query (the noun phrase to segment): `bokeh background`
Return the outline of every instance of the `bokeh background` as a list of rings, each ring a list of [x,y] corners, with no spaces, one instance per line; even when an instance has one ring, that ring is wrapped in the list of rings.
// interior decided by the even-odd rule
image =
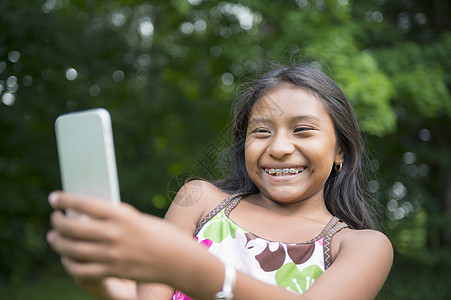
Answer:
[[[295,61],[314,60],[342,87],[353,104],[366,136],[372,157],[369,170],[372,175],[366,188],[384,207],[384,231],[390,236],[396,252],[393,269],[379,299],[451,299],[451,97],[451,19],[450,0],[263,0],[223,1],[199,0],[107,1],[85,0],[1,0],[0,8],[0,299],[88,299],[62,270],[57,256],[51,252],[45,240],[50,210],[46,198],[50,191],[60,188],[60,182],[53,124],[58,114],[97,107],[106,107],[112,115],[122,199],[143,211],[156,215],[163,215],[185,174],[211,177],[221,172],[213,157],[228,140],[226,132],[231,103],[238,87],[270,62],[289,63]]]

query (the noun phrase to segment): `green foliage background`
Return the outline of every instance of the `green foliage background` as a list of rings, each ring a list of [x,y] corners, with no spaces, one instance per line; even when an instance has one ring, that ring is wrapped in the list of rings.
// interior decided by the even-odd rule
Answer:
[[[396,253],[394,269],[381,295],[382,299],[449,299],[451,232],[450,220],[451,212],[451,101],[450,96],[451,72],[451,13],[449,0],[402,0],[297,0],[219,1],[201,0],[107,1],[85,0],[3,0],[0,6],[0,279],[14,296],[23,285],[32,286],[46,272],[45,283],[60,276],[57,257],[50,251],[45,241],[50,211],[46,201],[47,194],[60,186],[53,122],[59,114],[96,107],[106,107],[112,115],[122,199],[149,213],[163,215],[184,172],[207,177],[220,171],[211,157],[227,140],[225,133],[231,102],[239,85],[272,62],[286,63],[308,59],[316,60],[340,85],[353,103],[373,157],[370,169],[377,174],[368,184],[368,189],[386,209],[385,228],[394,245]]]

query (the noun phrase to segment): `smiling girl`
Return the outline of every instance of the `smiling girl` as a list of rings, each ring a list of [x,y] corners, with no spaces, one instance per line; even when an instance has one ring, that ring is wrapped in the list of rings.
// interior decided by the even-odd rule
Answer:
[[[375,214],[365,197],[364,184],[364,148],[360,132],[350,104],[338,86],[320,70],[310,65],[297,65],[276,69],[264,75],[239,96],[235,111],[234,127],[235,143],[231,148],[235,155],[235,167],[231,177],[213,184],[205,181],[190,181],[179,191],[164,220],[140,213],[128,205],[113,206],[84,197],[55,192],[49,196],[50,203],[57,210],[52,215],[53,230],[48,234],[49,243],[61,256],[66,270],[93,296],[100,299],[214,299],[373,299],[377,295],[390,271],[393,255],[392,247],[386,236],[376,230]],[[69,208],[77,210],[91,217],[82,221],[67,217],[58,210]],[[194,194],[196,201],[188,201]]]

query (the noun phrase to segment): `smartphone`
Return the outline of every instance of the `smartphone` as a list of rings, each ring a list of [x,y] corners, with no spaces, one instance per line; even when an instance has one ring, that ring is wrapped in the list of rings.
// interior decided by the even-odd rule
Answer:
[[[63,190],[68,193],[88,195],[114,203],[120,203],[120,196],[116,163],[111,120],[109,112],[106,109],[100,108],[65,114],[58,117],[55,122],[55,128],[61,180]],[[77,214],[74,212],[68,211],[67,214]]]

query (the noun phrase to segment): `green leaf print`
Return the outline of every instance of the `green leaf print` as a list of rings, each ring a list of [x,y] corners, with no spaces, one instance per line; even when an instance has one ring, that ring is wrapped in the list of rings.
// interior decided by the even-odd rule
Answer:
[[[296,293],[301,294],[305,292],[323,272],[321,268],[316,265],[312,265],[300,271],[295,263],[289,263],[282,266],[276,273],[275,277],[277,285],[283,287]]]
[[[236,238],[236,230],[240,228],[233,223],[224,215],[224,211],[221,211],[208,222],[207,221],[206,227],[203,233],[204,238],[209,239],[216,243],[220,243],[229,236],[234,239]]]

